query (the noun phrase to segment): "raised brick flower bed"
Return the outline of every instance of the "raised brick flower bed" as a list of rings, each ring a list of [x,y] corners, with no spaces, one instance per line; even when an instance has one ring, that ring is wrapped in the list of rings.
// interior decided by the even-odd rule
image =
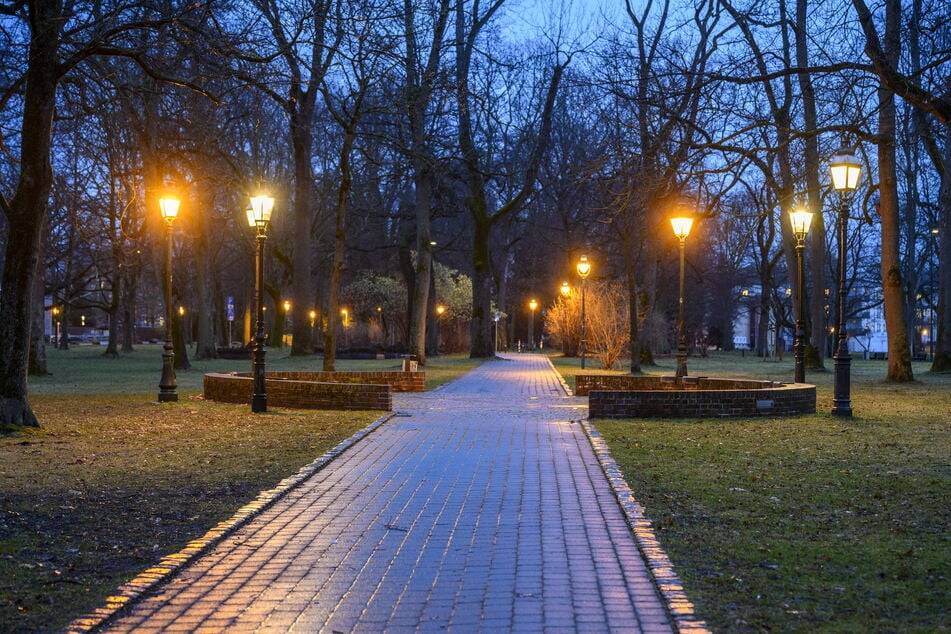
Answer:
[[[659,417],[674,418],[773,415],[788,415],[816,413],[816,386],[803,384],[786,384],[781,382],[700,377],[685,377],[679,380],[674,377],[578,375],[576,379],[576,395],[589,397],[589,418]]]
[[[425,391],[425,372],[267,372],[265,382],[268,404],[277,407],[312,409],[377,410],[388,411],[392,409],[392,392],[397,391]],[[208,373],[204,375],[204,398],[211,400],[236,403],[250,403],[253,389],[252,373]]]

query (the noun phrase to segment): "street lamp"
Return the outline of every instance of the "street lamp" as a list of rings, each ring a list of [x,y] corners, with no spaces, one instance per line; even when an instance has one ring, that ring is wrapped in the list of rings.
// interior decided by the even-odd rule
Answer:
[[[538,305],[537,301],[534,298],[529,301],[530,315],[530,319],[528,336],[530,344],[531,350],[533,351],[536,349],[534,337],[534,315]]]
[[[931,268],[930,318],[929,351],[930,360],[934,362],[935,340],[935,317],[938,303],[937,299],[938,283],[936,278],[935,265],[938,255],[938,237],[941,230],[937,227],[932,227],[930,231],[932,239],[932,256],[930,264]]]
[[[284,315],[284,319],[282,331],[282,345],[288,345],[288,336],[287,329],[288,331],[290,313],[291,307],[291,302],[288,300],[284,300],[283,303]]]
[[[252,412],[258,413],[267,412],[265,361],[266,352],[264,347],[265,341],[263,291],[264,284],[263,273],[264,247],[274,205],[274,198],[264,194],[260,194],[250,199],[251,207],[247,212],[248,225],[255,230],[256,251],[255,266],[256,327],[252,353],[252,373],[253,377]]]
[[[53,325],[54,334],[53,335],[53,345],[55,349],[59,347],[60,332],[59,325],[59,318],[60,310],[57,306],[53,306],[51,310]]]
[[[499,339],[498,330],[498,325],[500,317],[499,311],[495,311],[493,317],[495,333],[494,334],[494,355],[497,355],[498,351],[498,337]]]
[[[442,317],[446,311],[446,306],[440,304],[435,307],[436,318],[434,322],[433,335],[433,350],[432,354],[437,355],[439,354],[440,328]]]
[[[850,397],[850,369],[851,359],[848,349],[846,321],[847,296],[846,273],[846,251],[848,208],[850,199],[857,186],[861,172],[861,165],[851,149],[843,146],[830,158],[830,171],[833,188],[838,192],[840,201],[838,213],[838,275],[839,279],[838,324],[835,335],[837,344],[834,355],[834,394],[832,414],[843,416],[852,416]]]
[[[586,326],[585,303],[585,282],[591,271],[591,265],[586,255],[582,255],[577,263],[576,268],[578,274],[581,280],[581,340],[580,344],[581,360],[581,370],[585,369],[586,355]]]
[[[799,208],[790,212],[790,216],[793,232],[796,237],[797,273],[798,277],[797,284],[798,311],[797,316],[794,350],[795,364],[794,377],[795,383],[805,383],[805,310],[804,258],[805,238],[809,230],[813,214],[804,208]]]
[[[687,375],[685,321],[685,241],[691,230],[693,218],[688,216],[678,216],[670,219],[674,234],[679,240],[679,304],[678,327],[677,367],[675,376],[679,378]]]
[[[566,356],[568,348],[568,326],[569,322],[568,315],[568,310],[567,302],[563,302],[562,307],[563,319],[562,336],[561,334],[562,346],[562,354]],[[571,293],[571,289],[568,282],[564,281],[560,288],[560,292],[563,298],[567,299]]]
[[[165,223],[166,251],[165,291],[166,319],[166,336],[163,351],[163,368],[159,387],[158,402],[173,402],[178,401],[176,376],[174,365],[174,347],[172,337],[173,308],[172,303],[172,256],[173,252],[172,231],[172,225],[178,215],[180,202],[177,198],[165,197],[159,200],[161,215]]]

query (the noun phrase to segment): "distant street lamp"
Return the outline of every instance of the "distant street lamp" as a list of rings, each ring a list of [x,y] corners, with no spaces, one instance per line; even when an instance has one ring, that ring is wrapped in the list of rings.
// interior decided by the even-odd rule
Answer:
[[[247,212],[248,225],[255,230],[256,251],[255,264],[255,282],[256,324],[252,355],[253,392],[251,405],[253,413],[262,413],[267,411],[265,360],[265,336],[263,294],[264,278],[263,272],[264,262],[264,249],[275,200],[268,195],[260,194],[250,199],[251,207]]]
[[[530,321],[529,325],[528,338],[530,343],[530,347],[533,352],[536,349],[534,335],[534,319],[535,311],[539,305],[535,299],[531,299],[529,303],[530,313]]]
[[[434,346],[433,354],[438,355],[439,353],[440,327],[442,318],[446,311],[446,306],[440,304],[435,307],[436,317],[434,324],[434,331],[433,333],[434,339],[433,348]]]
[[[795,383],[805,383],[805,309],[804,258],[805,238],[809,230],[813,214],[804,208],[799,208],[789,213],[794,235],[796,236],[797,274],[797,288],[798,308],[794,348],[795,366],[794,377]]]
[[[842,416],[852,416],[850,396],[850,369],[851,359],[848,348],[846,323],[847,295],[846,272],[846,253],[848,210],[851,196],[857,187],[861,172],[861,164],[850,148],[842,147],[830,158],[830,171],[833,188],[838,192],[840,201],[838,213],[838,281],[839,285],[838,310],[838,326],[835,334],[837,344],[833,355],[834,363],[834,394],[832,414]]]
[[[561,340],[562,346],[562,354],[567,356],[568,346],[568,326],[569,322],[568,317],[567,303],[566,302],[562,304],[562,310],[563,320]],[[568,298],[572,292],[568,282],[564,281],[560,288],[560,292],[563,298]]]
[[[679,301],[677,361],[676,378],[687,376],[685,320],[685,241],[691,230],[693,218],[688,216],[678,216],[670,219],[674,234],[679,240]]]
[[[287,345],[288,335],[287,331],[288,329],[290,318],[291,302],[288,300],[284,300],[283,303],[284,315],[284,319],[282,331],[282,345]]]
[[[60,336],[59,323],[60,325],[59,318],[60,310],[57,306],[53,306],[51,310],[53,325],[54,334],[53,335],[53,342],[54,348],[59,348],[59,343]]]
[[[498,330],[498,325],[500,317],[500,313],[497,311],[495,311],[493,317],[495,331],[494,336],[494,354],[498,354],[498,337],[499,339]]]
[[[166,311],[166,336],[163,351],[163,369],[159,387],[158,402],[173,402],[178,401],[176,376],[174,365],[174,347],[172,337],[173,308],[172,303],[172,257],[173,253],[172,226],[179,212],[180,200],[170,197],[166,197],[159,200],[161,215],[165,222],[166,254],[165,264],[166,268],[164,295]]]
[[[581,340],[580,344],[581,360],[581,370],[585,369],[586,355],[586,326],[585,303],[586,280],[591,271],[591,265],[586,255],[582,255],[577,263],[576,268],[578,274],[581,280]]]

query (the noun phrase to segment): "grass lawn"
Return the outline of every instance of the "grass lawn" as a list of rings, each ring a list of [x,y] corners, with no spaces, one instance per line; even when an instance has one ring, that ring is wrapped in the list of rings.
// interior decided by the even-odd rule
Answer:
[[[380,412],[338,412],[271,408],[266,414],[251,414],[249,406],[201,401],[202,374],[207,371],[250,370],[250,361],[193,362],[193,370],[178,372],[179,403],[155,403],[162,366],[160,346],[139,346],[136,352],[118,359],[102,358],[102,348],[83,346],[66,351],[48,350],[50,377],[30,379],[31,402],[43,427],[0,436],[0,632],[55,632],[79,615],[96,608],[118,586],[169,553],[175,552],[257,496],[380,416]],[[425,369],[429,388],[461,374],[478,363],[455,355],[432,358]],[[291,358],[286,352],[268,350],[268,370],[320,369],[320,358]],[[399,369],[399,360],[338,362],[337,369]]]
[[[640,503],[652,521],[699,614],[715,631],[935,632],[947,628],[951,603],[951,507],[951,375],[929,375],[927,363],[915,364],[917,383],[902,385],[885,384],[885,362],[852,360],[852,419],[831,416],[833,371],[807,372],[807,380],[818,385],[818,414],[798,417],[764,417],[723,420],[633,420],[596,422]],[[690,374],[792,380],[792,358],[779,362],[728,353],[688,359]],[[580,370],[577,359],[552,359],[570,382]],[[675,360],[663,358],[649,373],[674,374]]]

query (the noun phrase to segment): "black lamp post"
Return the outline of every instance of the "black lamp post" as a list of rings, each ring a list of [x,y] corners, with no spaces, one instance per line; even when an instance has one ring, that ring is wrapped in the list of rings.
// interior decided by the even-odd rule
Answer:
[[[528,336],[530,346],[530,350],[535,351],[536,348],[534,336],[534,317],[538,304],[535,299],[531,299],[529,303],[530,313],[530,318]]]
[[[836,336],[836,349],[833,355],[834,363],[834,394],[832,414],[842,416],[852,416],[850,396],[850,370],[851,358],[848,348],[846,323],[847,295],[846,272],[846,252],[848,209],[851,196],[857,187],[861,171],[861,164],[850,148],[841,147],[830,160],[830,171],[833,188],[839,193],[840,202],[838,214],[838,280],[839,286],[838,309],[838,322]]]
[[[935,319],[938,303],[937,298],[938,284],[936,276],[936,269],[935,262],[938,256],[938,237],[941,230],[937,227],[932,227],[930,232],[932,239],[932,256],[930,264],[931,268],[931,286],[930,301],[931,305],[930,314],[929,343],[929,360],[934,361],[934,356],[936,336],[935,325]]]
[[[586,325],[585,302],[585,292],[586,280],[591,271],[591,265],[586,255],[582,255],[579,260],[576,266],[577,272],[581,280],[581,340],[580,344],[581,362],[581,369],[585,369],[586,357]]]
[[[253,379],[252,412],[259,413],[267,411],[267,401],[265,383],[265,339],[263,293],[263,269],[264,248],[275,199],[266,195],[259,195],[251,198],[251,207],[247,212],[247,217],[250,227],[255,229],[256,250],[255,265],[256,326],[252,352],[252,373]]]
[[[670,219],[675,236],[679,239],[679,297],[677,361],[676,378],[687,376],[685,320],[685,241],[690,232],[693,220],[690,216],[678,216]]]
[[[794,350],[795,362],[794,379],[796,383],[805,383],[805,295],[804,272],[804,258],[805,238],[809,230],[813,214],[804,208],[800,208],[790,212],[792,228],[797,241],[796,245],[797,265],[797,296],[798,306]]]
[[[566,354],[568,350],[568,338],[567,334],[569,321],[568,318],[567,303],[564,303],[563,317],[564,317],[563,321],[562,346],[562,353]],[[568,282],[564,281],[560,288],[560,292],[563,298],[567,299],[571,293],[571,289]]]
[[[439,352],[440,330],[441,322],[446,311],[446,306],[440,304],[435,307],[436,317],[434,324],[434,347],[433,354],[438,356]]]
[[[164,294],[166,313],[166,336],[163,351],[163,368],[159,387],[158,402],[174,402],[178,400],[176,375],[174,365],[174,348],[172,336],[173,309],[172,304],[172,257],[173,253],[172,226],[178,214],[180,201],[174,198],[166,197],[159,200],[161,214],[165,224],[166,252],[165,267]]]

